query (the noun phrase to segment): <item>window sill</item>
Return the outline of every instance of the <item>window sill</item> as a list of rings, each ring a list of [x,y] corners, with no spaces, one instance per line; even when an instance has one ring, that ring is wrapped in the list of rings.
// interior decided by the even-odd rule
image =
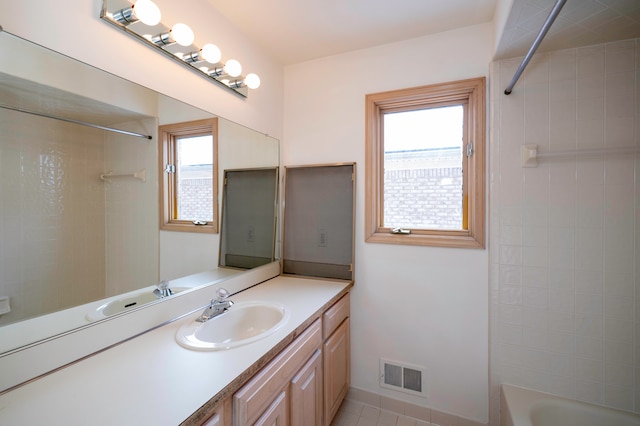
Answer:
[[[160,229],[163,231],[184,232],[197,233],[207,233],[214,234],[218,232],[217,228],[214,224],[200,225],[195,225],[191,223],[187,222],[185,223],[165,223],[161,224]]]
[[[409,234],[392,234],[388,232],[378,231],[370,234],[364,241],[368,243],[376,243],[405,245],[428,246],[451,248],[484,248],[483,244],[473,236],[466,232],[462,231],[452,231],[446,234],[421,234],[416,232]]]

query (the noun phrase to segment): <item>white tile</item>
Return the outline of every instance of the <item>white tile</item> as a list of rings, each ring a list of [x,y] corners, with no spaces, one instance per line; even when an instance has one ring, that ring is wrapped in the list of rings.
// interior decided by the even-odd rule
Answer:
[[[575,50],[568,50],[560,53],[554,52],[549,55],[549,79],[551,82],[560,81],[570,86],[565,80],[570,80],[575,79],[576,73],[576,61]]]
[[[523,265],[528,266],[539,267],[543,267],[547,266],[548,262],[548,250],[546,246],[524,246],[523,249]]]
[[[514,246],[500,245],[500,263],[506,265],[522,265],[523,251],[522,246]]]
[[[541,328],[546,329],[549,323],[549,319],[546,310],[537,309],[533,308],[525,307],[523,310],[523,325],[527,327],[537,328]]]
[[[549,254],[550,284],[552,281],[557,282],[555,276],[550,273],[553,271],[566,271],[574,268],[575,260],[575,251],[573,248],[556,246],[549,246]],[[554,272],[556,275],[558,272]]]
[[[580,228],[577,233],[576,244],[576,268],[578,269],[590,271],[599,271],[603,270],[604,262],[603,230],[598,228]],[[588,225],[591,223],[585,223]]]
[[[634,306],[633,308],[634,300],[626,297],[615,296],[606,294],[604,300],[604,315],[610,317],[628,321],[633,321]]]
[[[507,285],[516,286],[522,284],[522,267],[518,265],[499,265],[499,283],[502,285]]]
[[[576,397],[579,401],[583,401],[595,404],[602,404],[604,399],[604,382],[595,382],[584,380],[576,380]]]
[[[500,324],[498,328],[498,334],[496,337],[498,342],[505,344],[514,345],[522,345],[523,341],[523,334],[521,326],[505,324]]]
[[[605,385],[604,403],[609,406],[623,410],[630,411],[633,409],[633,388],[624,387],[609,385]]]
[[[575,332],[578,337],[595,338],[602,339],[604,336],[604,317],[602,314],[598,315],[585,314],[581,313],[575,313]]]
[[[604,119],[596,119],[594,120],[583,120],[578,123],[577,132],[577,141],[579,149],[585,149],[602,148],[604,145],[605,124]]]
[[[548,315],[549,317],[549,325],[551,329],[561,332],[570,333],[574,333],[575,329],[575,316],[573,311],[567,312],[552,310],[550,310]]]
[[[604,99],[605,93],[605,79],[603,75],[597,75],[595,76],[591,76],[578,79],[576,83],[576,96],[579,102],[585,99]]]
[[[576,291],[582,293],[603,294],[604,290],[604,271],[581,270],[577,270],[575,284],[576,282]]]
[[[546,309],[549,305],[548,298],[549,296],[547,288],[523,287],[523,306],[539,309]]]
[[[514,305],[507,305],[501,304],[499,307],[499,321],[504,324],[518,325],[522,325],[523,319],[523,310],[522,306]]]
[[[576,336],[576,354],[578,357],[600,361],[601,362],[604,358],[604,339],[586,337],[580,336]]]
[[[530,287],[539,287],[546,288],[549,286],[548,269],[543,267],[523,267],[522,272],[522,285]]]
[[[558,101],[550,103],[550,122],[549,126],[550,138],[550,146],[551,150],[570,150],[575,149],[576,145],[577,131],[576,123],[577,109],[576,101],[573,99],[568,101]]]
[[[549,370],[550,374],[571,377],[576,377],[576,358],[570,355],[553,353],[549,355]]]
[[[523,345],[529,348],[532,348],[540,350],[546,350],[548,346],[547,343],[547,330],[542,328],[536,328],[524,327],[522,330],[523,341]]]
[[[576,376],[581,380],[586,380],[584,381],[603,383],[604,381],[604,368],[603,363],[599,360],[584,358],[577,356],[575,364],[576,372]]]
[[[528,200],[526,202],[524,214],[524,226],[530,228],[532,227],[537,228],[546,228],[549,222],[547,202],[533,203]]]
[[[575,335],[568,333],[562,333],[554,331],[550,331],[548,334],[548,347],[549,351],[559,353],[573,355],[576,353],[576,340]]]
[[[578,121],[599,120],[603,120],[605,117],[605,102],[604,97],[600,98],[588,98],[582,99],[577,103],[576,118]]]
[[[614,99],[627,96],[631,94],[635,88],[635,74],[632,70],[628,72],[619,72],[606,74],[604,82],[606,97]]]
[[[609,364],[617,364],[629,366],[633,366],[633,344],[628,343],[613,341],[606,340],[604,347],[604,361]]]
[[[522,227],[510,226],[501,226],[499,230],[499,236],[501,244],[510,245],[519,245],[523,243],[523,231]]]
[[[585,75],[600,74],[604,74],[604,56],[605,54],[604,45],[595,45],[593,46],[582,47],[577,49],[577,75],[580,76]]]
[[[635,285],[632,273],[623,273],[606,271],[606,284],[604,287],[604,292],[608,295],[625,297],[630,299],[634,296]]]
[[[634,332],[634,327],[633,322],[605,316],[604,323],[605,330],[604,334],[605,340],[610,341],[616,341],[616,342],[633,344]]]
[[[605,143],[607,147],[626,147],[634,145],[634,118],[629,117],[618,118],[615,117],[611,118],[607,118],[605,124]]]
[[[549,247],[566,248],[573,249],[575,246],[575,228],[571,227],[550,227],[548,233]]]
[[[557,288],[549,289],[549,310],[556,312],[575,312],[575,303],[574,298],[573,289]]]

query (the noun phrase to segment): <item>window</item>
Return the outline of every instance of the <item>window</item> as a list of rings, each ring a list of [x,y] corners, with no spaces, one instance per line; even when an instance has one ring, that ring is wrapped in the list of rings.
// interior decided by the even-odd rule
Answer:
[[[485,78],[467,80],[366,95],[366,150],[365,237],[367,242],[455,247],[484,248],[485,210]]]
[[[214,233],[218,231],[217,196],[217,119],[208,119],[160,126],[159,131],[160,176],[162,176],[162,182],[160,186],[161,212],[161,229],[178,231]]]

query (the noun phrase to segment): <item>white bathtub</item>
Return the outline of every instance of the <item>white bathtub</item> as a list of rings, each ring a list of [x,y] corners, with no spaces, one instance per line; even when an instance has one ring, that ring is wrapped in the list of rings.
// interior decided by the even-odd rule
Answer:
[[[501,385],[501,391],[500,422],[501,426],[631,426],[640,425],[640,416],[627,412],[559,397],[510,385]]]

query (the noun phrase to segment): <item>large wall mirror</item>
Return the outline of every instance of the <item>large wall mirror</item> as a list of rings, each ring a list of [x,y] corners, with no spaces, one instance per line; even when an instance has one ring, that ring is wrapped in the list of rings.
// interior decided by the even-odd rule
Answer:
[[[142,309],[144,304],[162,302],[153,292],[162,278],[160,265],[158,125],[213,118],[212,114],[6,33],[0,31],[0,56],[21,59],[0,62],[0,260],[0,356],[35,342],[101,321],[111,315],[126,315],[129,309]],[[218,117],[218,206],[222,192],[224,170],[251,168],[278,168],[279,142],[273,138]],[[212,261],[211,270],[201,281],[205,284],[239,274],[241,270],[220,268]],[[216,235],[210,247],[216,260],[219,240]],[[101,127],[114,128],[143,136],[106,130]],[[174,297],[191,287],[182,285]],[[181,262],[178,255],[171,260]]]

